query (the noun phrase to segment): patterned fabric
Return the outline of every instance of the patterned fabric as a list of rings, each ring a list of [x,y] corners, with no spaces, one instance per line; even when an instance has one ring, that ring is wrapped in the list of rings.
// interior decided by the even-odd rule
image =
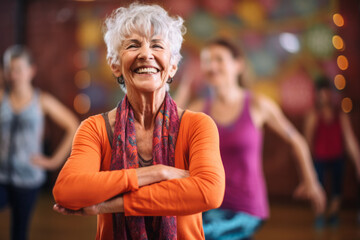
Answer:
[[[44,114],[41,107],[40,100],[40,90],[36,89],[35,88],[33,97],[27,106],[19,112],[14,112],[10,101],[10,97],[6,92],[0,102],[0,184],[10,184],[17,187],[24,188],[36,188],[41,186],[46,180],[46,172],[41,168],[32,164],[31,157],[42,153],[42,149],[44,126]]]
[[[158,239],[177,239],[176,216],[170,216],[148,217],[130,216],[126,216],[122,213],[113,214],[113,228],[115,240],[123,240],[130,239],[135,240]],[[111,170],[135,168],[139,168],[139,161],[136,143],[136,139],[133,110],[126,96],[118,105],[116,116],[112,151]],[[153,164],[161,164],[170,166],[174,166],[175,146],[180,123],[176,104],[167,92],[164,101],[160,108],[159,112],[156,117],[153,136]]]

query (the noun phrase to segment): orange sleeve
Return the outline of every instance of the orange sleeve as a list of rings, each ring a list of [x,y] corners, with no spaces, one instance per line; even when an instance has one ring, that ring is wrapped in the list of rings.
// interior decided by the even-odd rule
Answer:
[[[136,170],[132,169],[111,171],[100,171],[103,156],[111,157],[110,154],[106,155],[102,152],[107,138],[101,128],[102,124],[98,123],[103,120],[101,115],[96,116],[88,118],[87,120],[83,121],[76,133],[74,139],[71,154],[61,171],[58,177],[53,190],[53,194],[56,202],[66,208],[73,209],[79,209],[83,207],[89,206],[103,202],[121,193],[136,190],[138,189]]]
[[[184,159],[188,158],[190,177],[181,179],[174,179],[142,187],[138,191],[130,192],[124,194],[124,207],[125,215],[130,216],[154,216],[189,215],[205,211],[210,209],[219,207],[222,203],[225,186],[225,176],[219,149],[219,138],[217,128],[211,118],[204,114],[198,113],[191,113],[191,118],[188,118],[185,126],[185,130],[179,132],[178,140],[177,144],[187,145],[186,151],[178,151],[174,154]]]

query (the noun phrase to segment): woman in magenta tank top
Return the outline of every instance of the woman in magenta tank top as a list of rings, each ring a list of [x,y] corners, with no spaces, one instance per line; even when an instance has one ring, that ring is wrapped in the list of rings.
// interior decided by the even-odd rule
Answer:
[[[331,175],[331,192],[328,212],[329,224],[334,227],[338,225],[339,221],[338,217],[341,201],[342,184],[344,165],[344,156],[346,149],[353,161],[355,168],[358,180],[360,180],[360,153],[358,141],[355,137],[348,115],[342,112],[333,100],[335,99],[331,87],[329,79],[322,77],[317,80],[316,102],[315,107],[308,115],[305,122],[305,136],[311,148],[315,168],[320,182],[324,185],[324,176],[329,172]],[[325,212],[320,212],[316,218],[315,225],[316,228],[323,228],[325,224]]]
[[[208,44],[201,52],[201,59],[202,69],[212,91],[212,96],[206,99],[201,99],[191,103],[189,109],[196,111],[203,111],[212,117],[216,123],[219,131],[220,141],[220,150],[226,176],[226,187],[224,199],[221,208],[205,212],[203,217],[206,240],[237,239],[250,239],[264,220],[269,217],[269,209],[265,181],[262,166],[263,125],[267,125],[287,141],[294,150],[304,180],[296,191],[297,195],[310,199],[316,212],[322,211],[325,205],[325,197],[322,189],[316,178],[315,172],[311,163],[310,153],[304,139],[286,118],[276,104],[264,97],[253,94],[238,85],[238,78],[244,71],[244,61],[237,47],[225,39],[218,39]],[[186,94],[183,86],[178,94],[179,99]],[[184,82],[185,86],[190,84]]]

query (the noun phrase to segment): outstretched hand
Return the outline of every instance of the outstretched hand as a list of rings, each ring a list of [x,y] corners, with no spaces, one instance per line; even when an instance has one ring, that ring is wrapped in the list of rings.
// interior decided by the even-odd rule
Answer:
[[[321,214],[325,212],[326,204],[326,197],[325,193],[323,189],[319,184],[318,182],[313,182],[315,183],[301,183],[297,188],[294,193],[294,196],[297,198],[310,200],[312,204],[313,209],[316,215]]]

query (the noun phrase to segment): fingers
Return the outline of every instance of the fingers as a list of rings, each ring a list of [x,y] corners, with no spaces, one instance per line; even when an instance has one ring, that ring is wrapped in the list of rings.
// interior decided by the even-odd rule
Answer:
[[[71,215],[84,216],[84,212],[83,209],[75,210],[73,210],[65,208],[58,204],[56,204],[53,206],[53,210],[64,215]]]

